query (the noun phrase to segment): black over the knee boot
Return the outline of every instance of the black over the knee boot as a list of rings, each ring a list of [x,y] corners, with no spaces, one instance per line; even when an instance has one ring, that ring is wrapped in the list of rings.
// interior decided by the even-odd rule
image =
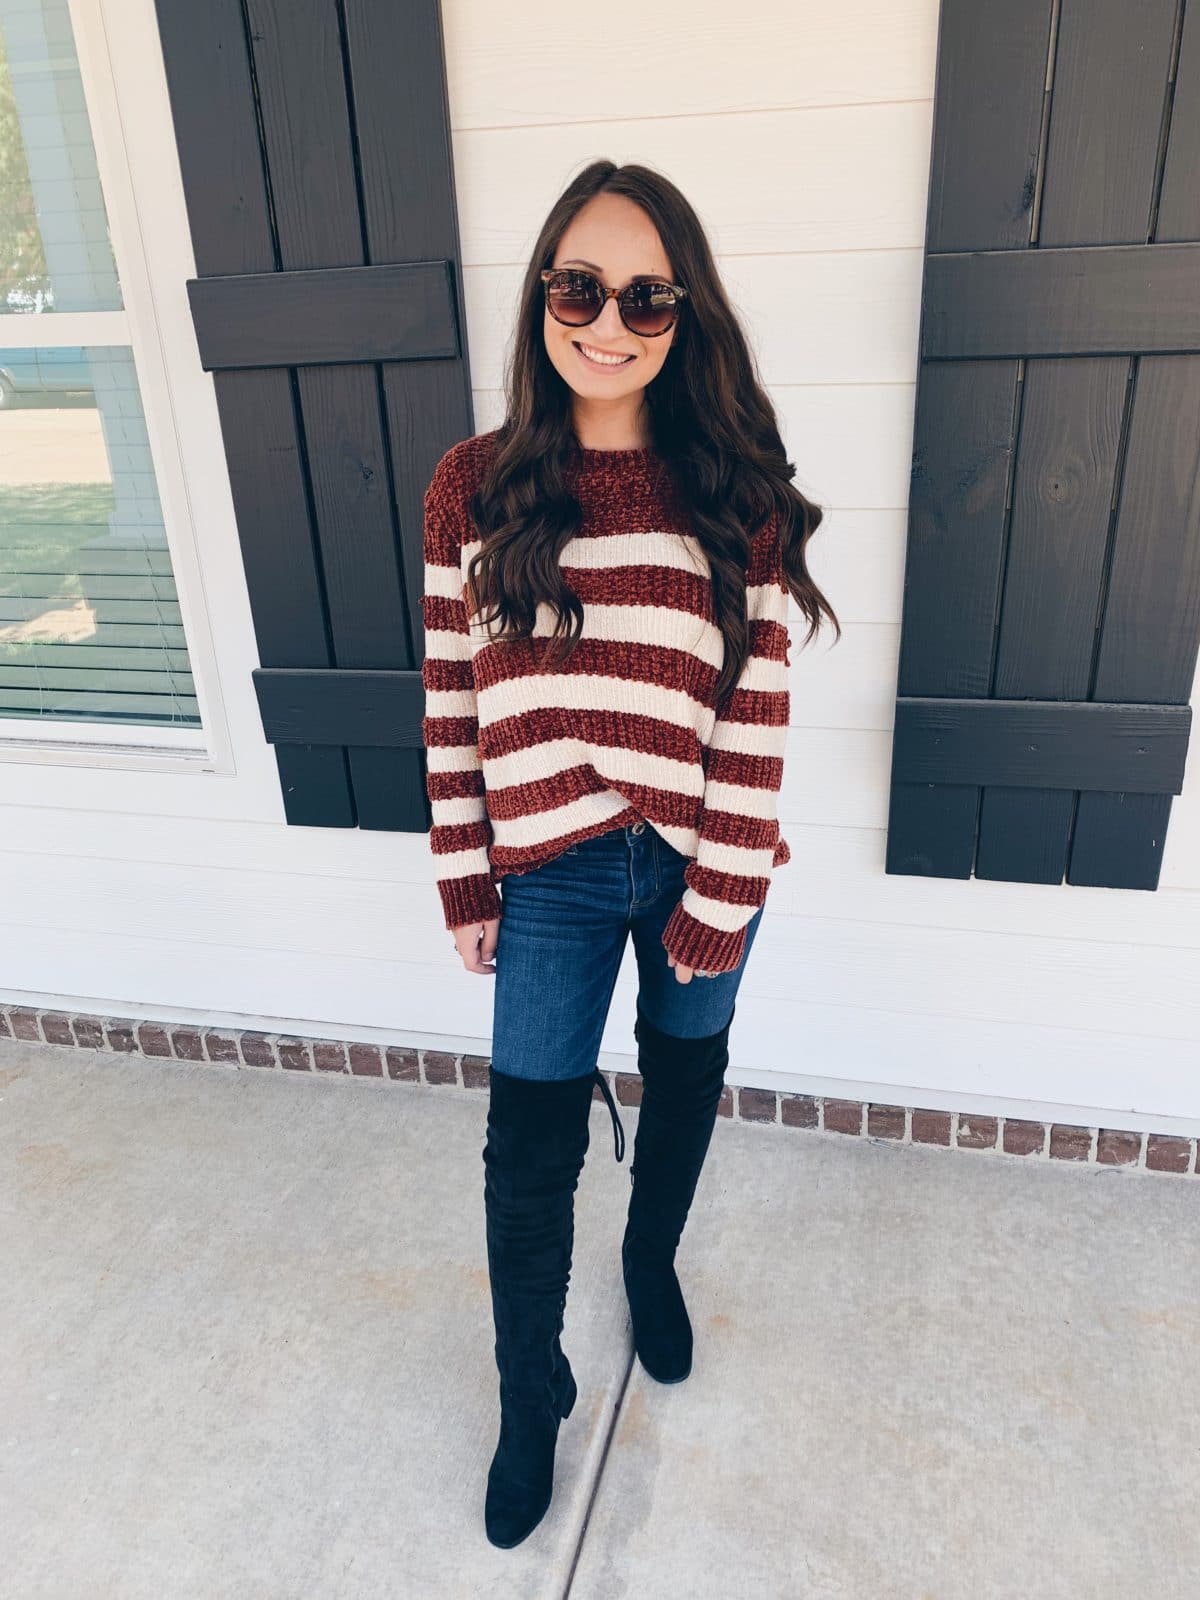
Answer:
[[[631,1166],[632,1190],[622,1248],[622,1267],[637,1354],[645,1370],[660,1383],[680,1382],[691,1373],[694,1334],[673,1262],[710,1142],[729,1058],[728,1037],[732,1018],[719,1032],[703,1038],[680,1038],[664,1034],[638,1008],[635,1028],[642,1093]]]
[[[555,1450],[560,1421],[570,1414],[576,1398],[575,1379],[560,1343],[574,1241],[574,1196],[589,1141],[588,1121],[596,1074],[561,1080],[524,1079],[492,1070],[484,1159],[486,1232],[501,1412],[499,1441],[488,1473],[485,1512],[486,1537],[495,1545],[508,1549],[522,1541],[543,1517],[552,1499]]]

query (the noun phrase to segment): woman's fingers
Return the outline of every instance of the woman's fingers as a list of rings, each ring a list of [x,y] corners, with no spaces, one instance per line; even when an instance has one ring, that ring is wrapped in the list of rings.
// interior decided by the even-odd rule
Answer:
[[[498,942],[500,917],[453,929],[453,935],[456,948],[466,970],[482,975],[494,974],[496,969],[493,963]]]

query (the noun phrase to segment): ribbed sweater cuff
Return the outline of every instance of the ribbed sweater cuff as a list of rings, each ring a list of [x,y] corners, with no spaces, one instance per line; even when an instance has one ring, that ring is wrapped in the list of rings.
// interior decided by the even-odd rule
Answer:
[[[694,918],[680,902],[674,909],[663,931],[661,944],[675,960],[693,969],[714,973],[732,971],[739,965],[745,950],[746,928],[731,933],[717,929]]]
[[[501,914],[501,904],[498,890],[487,873],[470,876],[439,880],[437,886],[441,897],[446,925],[451,930],[477,922],[498,918]]]

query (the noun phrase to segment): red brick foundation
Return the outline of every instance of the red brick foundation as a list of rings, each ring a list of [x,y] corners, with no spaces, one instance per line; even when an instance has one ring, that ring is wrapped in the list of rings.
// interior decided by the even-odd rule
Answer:
[[[726,1084],[718,1114],[732,1120],[898,1143],[922,1144],[1012,1156],[1186,1176],[1200,1176],[1200,1140],[1168,1134],[1011,1119],[967,1111],[956,1112],[794,1093]],[[148,1058],[379,1078],[392,1081],[480,1090],[488,1086],[488,1057],[401,1046],[318,1039],[243,1030],[205,1028],[0,1005],[0,1038],[142,1055]],[[618,1104],[639,1105],[642,1084],[638,1073],[606,1072]]]

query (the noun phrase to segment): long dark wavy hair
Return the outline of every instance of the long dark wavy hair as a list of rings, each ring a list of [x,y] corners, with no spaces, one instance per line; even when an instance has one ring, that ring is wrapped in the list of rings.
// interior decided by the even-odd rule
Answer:
[[[704,229],[693,207],[669,180],[646,166],[597,159],[565,188],[542,227],[524,278],[517,324],[505,375],[506,413],[489,466],[469,507],[482,545],[468,564],[467,581],[472,608],[506,640],[531,639],[540,601],[558,613],[555,628],[545,643],[545,664],[556,665],[570,653],[582,632],[583,606],[563,578],[558,554],[582,523],[582,508],[567,486],[566,473],[580,458],[569,389],[545,351],[542,268],[551,266],[559,241],[579,209],[598,193],[616,193],[636,202],[655,224],[672,263],[674,279],[689,289],[665,363],[644,391],[652,447],[668,469],[711,569],[714,615],[725,641],[725,660],[714,693],[719,703],[737,682],[752,645],[745,601],[751,537],[778,511],[785,583],[809,623],[804,643],[812,639],[824,612],[841,638],[839,620],[806,569],[805,547],[824,513],[795,487],[772,404],[761,383],[746,335],[720,281]]]

